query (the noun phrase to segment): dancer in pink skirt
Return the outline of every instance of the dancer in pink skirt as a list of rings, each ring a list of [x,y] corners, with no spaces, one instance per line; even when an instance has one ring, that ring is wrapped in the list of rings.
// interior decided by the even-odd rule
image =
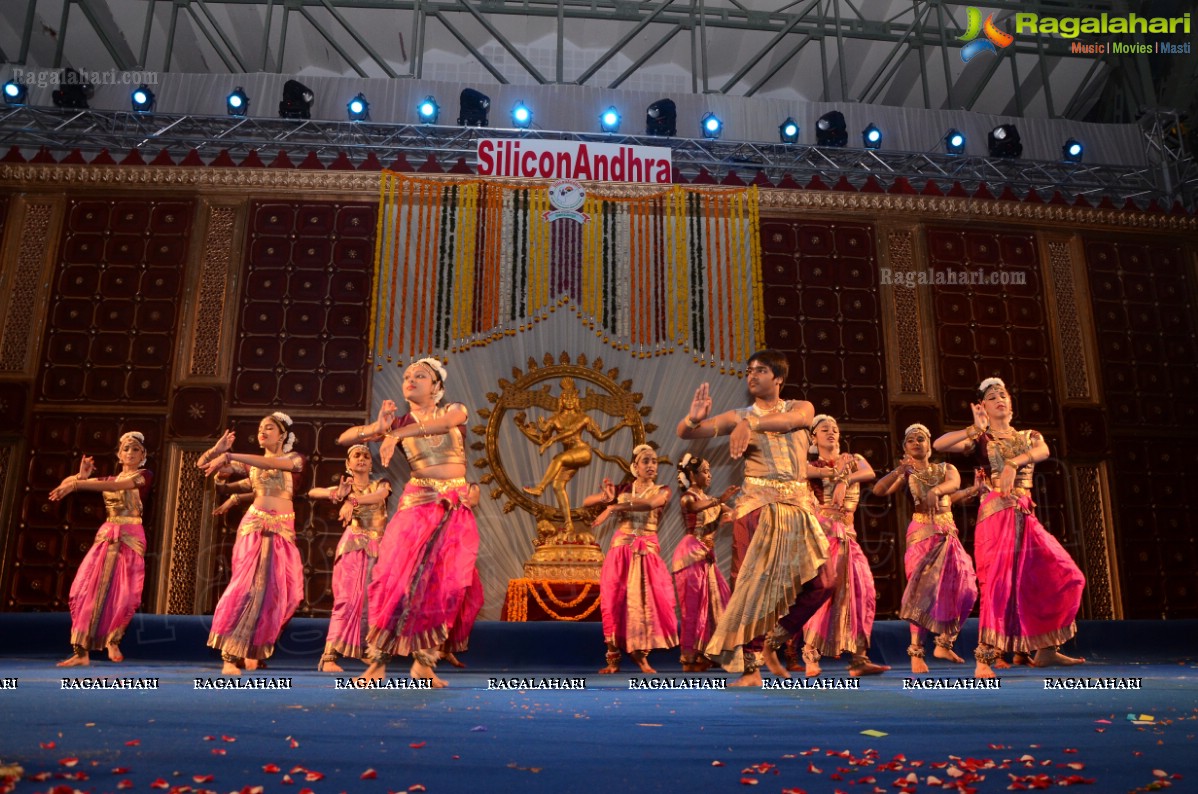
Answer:
[[[890,667],[871,662],[867,654],[876,610],[876,591],[869,563],[857,542],[854,524],[855,510],[860,498],[861,484],[875,479],[874,471],[862,456],[840,452],[840,433],[837,422],[830,416],[818,415],[812,421],[813,447],[819,458],[807,468],[808,477],[814,480],[818,504],[816,515],[828,540],[829,548],[827,565],[835,571],[836,587],[832,598],[821,606],[804,626],[803,657],[808,677],[818,676],[821,671],[819,660],[822,656],[838,657],[846,651],[852,654],[849,671],[853,677],[883,673]]]
[[[369,665],[363,677],[367,680],[382,679],[393,656],[412,656],[410,677],[430,680],[435,688],[448,686],[434,671],[444,649],[461,651],[482,603],[481,583],[476,568],[479,538],[473,510],[478,500],[479,488],[465,481],[466,465],[465,435],[468,412],[460,402],[441,406],[447,372],[441,361],[426,357],[409,366],[403,376],[403,394],[410,412],[396,420],[396,403],[386,400],[374,424],[348,429],[339,440],[340,444],[382,437],[381,460],[387,466],[398,444],[412,469],[397,510],[386,527],[368,592],[369,630],[366,640]]]
[[[675,595],[669,573],[661,556],[657,534],[662,514],[670,499],[670,488],[655,483],[658,467],[657,452],[645,443],[634,448],[630,468],[635,480],[617,486],[605,477],[602,492],[584,498],[583,506],[607,505],[593,524],[599,528],[609,517],[618,516],[618,525],[601,569],[601,608],[604,637],[607,648],[606,664],[600,674],[618,673],[621,652],[628,652],[643,673],[652,674],[656,672],[647,662],[650,650],[672,648],[678,644]]]
[[[702,653],[714,630],[730,594],[730,589],[717,565],[714,553],[714,537],[719,524],[732,522],[732,512],[726,505],[741,489],[732,485],[718,497],[708,496],[705,491],[711,480],[710,462],[686,453],[679,464],[678,481],[683,490],[680,501],[686,534],[676,547],[671,564],[681,615],[681,659],[683,672],[702,672],[710,668],[711,663]]]
[[[229,430],[196,463],[208,475],[216,474],[218,481],[241,477],[229,485],[232,495],[213,512],[221,516],[240,504],[251,503],[240,523],[233,549],[230,581],[217,604],[207,645],[222,651],[222,675],[240,675],[242,669],[257,670],[261,661],[272,655],[276,641],[303,598],[302,564],[295,542],[293,496],[299,487],[298,478],[306,460],[293,450],[295,439],[290,416],[277,411],[260,420],[256,439],[265,454],[257,455],[230,452],[235,436]]]
[[[974,424],[963,430],[946,433],[935,441],[934,448],[943,452],[973,453],[976,463],[988,470],[992,490],[982,497],[975,532],[974,552],[981,595],[979,644],[975,652],[975,677],[994,678],[994,665],[1002,652],[1034,653],[1035,666],[1080,664],[1085,661],[1062,655],[1057,646],[1076,635],[1075,620],[1085,583],[1084,575],[1062,546],[1037,520],[1031,495],[1034,465],[1049,457],[1049,449],[1039,431],[1012,428],[1013,405],[1003,380],[989,377],[978,386],[977,401],[973,404]]]
[[[905,454],[898,467],[875,483],[873,493],[879,496],[889,496],[898,492],[905,482],[912,498],[914,512],[907,530],[904,562],[908,583],[902,598],[900,616],[911,623],[909,653],[912,673],[928,673],[924,645],[926,633],[935,634],[934,657],[960,664],[963,660],[953,649],[953,645],[977,598],[977,586],[972,562],[961,543],[951,510],[951,494],[960,493],[960,477],[956,467],[947,463],[931,463],[929,456],[931,448],[930,432],[923,424],[912,424],[904,433],[903,450]],[[964,491],[971,496],[976,487]]]
[[[72,619],[71,640],[73,655],[58,663],[59,667],[89,666],[89,651],[106,648],[111,662],[124,661],[118,645],[141,599],[144,580],[145,535],[142,525],[143,508],[152,480],[151,472],[143,468],[146,458],[144,436],[139,432],[127,432],[121,436],[117,455],[122,470],[115,476],[91,480],[95,462],[91,456],[83,456],[78,474],[67,478],[49,494],[50,501],[58,501],[76,491],[103,493],[107,518],[100,528],[72,583],[69,600]]]
[[[368,623],[366,593],[378,555],[379,544],[386,524],[386,503],[391,491],[389,482],[385,479],[371,480],[372,460],[369,447],[356,443],[347,452],[347,476],[343,477],[338,487],[310,489],[309,499],[325,499],[341,505],[339,517],[346,528],[337,546],[333,572],[333,591],[334,601],[325,648],[317,669],[323,672],[345,672],[336,662],[340,656],[365,659],[365,637]]]

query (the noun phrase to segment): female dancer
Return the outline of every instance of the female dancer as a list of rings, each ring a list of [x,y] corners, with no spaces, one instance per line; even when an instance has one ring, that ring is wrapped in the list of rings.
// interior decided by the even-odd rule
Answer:
[[[232,554],[232,569],[229,583],[217,604],[207,645],[222,651],[222,675],[240,675],[241,669],[254,670],[273,653],[275,641],[303,598],[302,565],[295,541],[293,497],[306,460],[293,450],[295,439],[290,416],[276,411],[260,420],[257,437],[263,456],[230,452],[235,435],[229,430],[196,463],[208,475],[217,474],[218,481],[232,477],[242,477],[229,486],[233,494],[213,512],[220,516],[238,505],[252,502],[240,523]]]
[[[836,588],[833,596],[805,623],[803,655],[807,677],[819,676],[821,669],[818,661],[823,654],[839,657],[845,650],[853,654],[848,673],[854,677],[881,673],[891,668],[870,662],[867,654],[876,608],[876,591],[869,563],[857,542],[854,524],[855,509],[859,501],[861,483],[872,481],[876,474],[861,455],[839,453],[839,427],[831,416],[819,415],[813,419],[812,428],[818,460],[808,468],[808,477],[815,480],[819,503],[815,513],[828,539],[829,549],[828,566],[836,571]]]
[[[372,581],[368,586],[369,622],[366,680],[384,678],[388,662],[396,655],[412,656],[410,677],[430,680],[435,688],[448,686],[434,669],[448,640],[448,650],[460,650],[483,601],[476,565],[479,537],[473,510],[479,495],[478,486],[466,484],[465,432],[468,412],[462,403],[440,405],[448,372],[438,359],[424,358],[406,368],[402,390],[410,412],[396,421],[396,403],[385,401],[375,424],[347,430],[338,441],[383,435],[381,458],[384,466],[388,465],[397,445],[401,445],[413,473],[403,491],[399,507],[385,529]]]
[[[712,665],[701,652],[709,641],[730,594],[730,589],[718,567],[714,555],[714,536],[719,524],[732,522],[732,512],[726,505],[741,489],[732,485],[718,497],[709,497],[705,491],[711,480],[710,463],[705,459],[686,453],[679,464],[678,480],[683,490],[680,503],[687,533],[676,547],[671,565],[681,613],[681,661],[684,672],[703,672]]]
[[[346,528],[337,546],[333,574],[333,589],[334,601],[325,649],[318,666],[320,672],[345,672],[336,662],[339,656],[363,659],[365,655],[366,592],[378,554],[379,543],[386,523],[386,503],[391,491],[389,482],[385,479],[371,480],[372,462],[370,448],[357,443],[347,452],[347,474],[336,488],[312,488],[307,495],[312,499],[326,499],[341,505],[339,517]]]
[[[1000,652],[1034,653],[1035,666],[1080,664],[1085,661],[1060,654],[1057,646],[1076,635],[1075,619],[1085,582],[1084,575],[1055,538],[1036,519],[1030,493],[1034,464],[1045,460],[1050,452],[1040,433],[1034,430],[1018,431],[1011,427],[1012,401],[1002,379],[988,378],[979,385],[973,409],[975,423],[964,430],[947,432],[934,442],[936,451],[973,453],[978,464],[987,468],[992,490],[982,497],[975,533],[974,551],[981,594],[979,644],[975,652],[977,678],[991,678]]]
[[[976,493],[976,486],[960,491],[960,475],[951,463],[930,463],[930,432],[923,424],[912,424],[904,433],[903,449],[905,454],[898,467],[875,483],[873,493],[879,496],[892,496],[906,483],[914,504],[914,512],[907,530],[904,563],[908,580],[901,602],[900,617],[911,623],[909,652],[912,673],[928,673],[924,650],[924,638],[929,631],[936,635],[934,657],[960,664],[964,660],[954,652],[952,646],[977,597],[977,585],[972,562],[959,540],[951,509],[951,495]]]
[[[643,673],[652,674],[656,672],[647,662],[648,653],[655,648],[671,648],[678,644],[675,597],[669,573],[661,557],[657,533],[661,517],[671,495],[669,487],[655,484],[658,467],[656,451],[646,443],[634,448],[630,469],[635,478],[633,482],[616,485],[604,477],[602,492],[585,498],[583,506],[607,505],[593,523],[597,528],[613,515],[619,515],[619,522],[601,570],[601,608],[604,636],[607,648],[606,664],[600,674],[618,673],[621,651],[628,652]]]
[[[110,661],[123,662],[119,643],[140,601],[143,588],[145,539],[142,523],[143,508],[152,480],[152,473],[143,468],[147,456],[142,433],[134,431],[121,435],[117,455],[122,470],[116,476],[91,480],[95,462],[91,456],[83,456],[78,474],[68,477],[48,495],[51,501],[58,501],[69,494],[79,491],[103,493],[107,518],[100,528],[74,579],[70,590],[69,607],[72,618],[71,640],[73,655],[58,663],[59,667],[89,666],[89,651],[106,648]]]

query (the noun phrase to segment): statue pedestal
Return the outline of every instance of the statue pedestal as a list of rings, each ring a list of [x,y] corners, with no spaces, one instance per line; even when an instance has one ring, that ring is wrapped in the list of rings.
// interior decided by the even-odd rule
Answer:
[[[540,521],[533,556],[524,564],[524,578],[510,580],[501,618],[506,621],[599,621],[601,617],[599,606],[600,582],[603,554],[593,535],[587,530],[569,532],[547,521]]]

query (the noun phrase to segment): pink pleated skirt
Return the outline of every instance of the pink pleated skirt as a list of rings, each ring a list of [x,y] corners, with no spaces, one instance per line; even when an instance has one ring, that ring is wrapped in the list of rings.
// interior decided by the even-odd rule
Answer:
[[[696,536],[688,534],[680,542],[674,552],[671,567],[674,572],[674,583],[681,616],[680,644],[682,653],[689,658],[704,648],[710,640],[730,595],[730,588],[707,547]]]
[[[98,530],[93,545],[86,554],[71,585],[69,597],[69,608],[72,620],[71,643],[92,650],[101,650],[108,644],[120,642],[140,602],[144,583],[144,560],[145,538],[141,523],[118,523],[106,522]]]
[[[869,563],[856,540],[854,530],[839,521],[820,516],[819,520],[828,539],[829,554],[827,563],[836,573],[836,587],[833,597],[822,605],[804,626],[804,641],[826,656],[836,657],[847,651],[851,653],[863,652],[868,648],[876,611],[876,593],[874,580]]]
[[[946,518],[940,518],[936,524],[912,521],[907,530],[908,544],[904,558],[907,583],[902,599],[899,617],[934,633],[956,636],[977,600],[978,592],[973,563],[960,541],[949,513]],[[913,537],[922,538],[911,543]]]
[[[628,653],[675,647],[678,643],[675,595],[670,573],[660,555],[656,535],[637,535],[619,530],[605,557],[601,572],[601,611],[605,641]]]

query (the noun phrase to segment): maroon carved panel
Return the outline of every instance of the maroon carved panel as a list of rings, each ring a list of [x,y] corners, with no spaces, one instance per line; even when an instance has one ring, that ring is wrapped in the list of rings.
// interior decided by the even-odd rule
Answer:
[[[1043,285],[1034,237],[1030,234],[933,227],[926,231],[930,273],[936,282],[926,287],[934,310],[943,417],[950,427],[972,422],[970,404],[980,381],[991,376],[1002,377],[1010,389],[1015,403],[1015,426],[1043,429],[1058,424]]]
[[[82,401],[160,406],[166,402],[175,344],[193,202],[178,200],[82,199],[69,202],[58,263],[55,271],[36,400],[57,405]]]
[[[830,222],[769,219],[762,222],[763,275],[766,346],[786,352],[791,369],[783,394],[786,398],[811,400],[817,413],[833,415],[841,425],[847,449],[861,454],[883,472],[893,459],[889,437],[871,432],[855,433],[853,423],[879,423],[887,421],[885,369],[880,329],[881,315],[875,233],[871,225]],[[863,500],[857,523],[860,542],[870,560],[878,587],[878,616],[897,615],[903,587],[901,558],[896,543],[897,526],[894,511],[888,506]]]
[[[30,448],[25,467],[25,477],[12,528],[15,552],[4,599],[5,610],[67,610],[70,585],[81,560],[91,546],[97,529],[106,519],[102,496],[98,493],[76,493],[59,502],[50,502],[47,495],[65,478],[77,472],[83,455],[94,457],[97,478],[119,472],[116,453],[120,435],[134,429],[144,434],[149,457],[146,467],[155,472],[164,442],[164,423],[160,417],[126,414],[115,411],[107,415],[34,414],[29,431]],[[154,526],[154,488],[144,515],[148,545],[146,552],[146,580],[142,605],[153,603],[157,569],[164,552],[151,544],[158,530]]]
[[[1092,239],[1085,248],[1093,312],[1098,332],[1099,366],[1111,437],[1109,444],[1114,480],[1112,485],[1125,615],[1129,618],[1192,618],[1198,615],[1198,524],[1188,506],[1192,485],[1198,474],[1198,435],[1193,431],[1198,414],[1193,397],[1198,383],[1198,321],[1194,280],[1187,252],[1175,246],[1122,239]]]
[[[306,203],[260,203],[251,208],[243,293],[240,304],[231,404],[237,408],[279,408],[295,412],[323,410],[364,410],[366,405],[365,368],[376,207],[366,204]]]
[[[813,402],[818,413],[827,413],[842,422],[882,422],[886,420],[886,397],[883,354],[879,329],[881,318],[874,229],[869,225],[770,219],[762,222],[763,278],[767,346],[786,352],[791,366],[786,397],[800,396]]]

